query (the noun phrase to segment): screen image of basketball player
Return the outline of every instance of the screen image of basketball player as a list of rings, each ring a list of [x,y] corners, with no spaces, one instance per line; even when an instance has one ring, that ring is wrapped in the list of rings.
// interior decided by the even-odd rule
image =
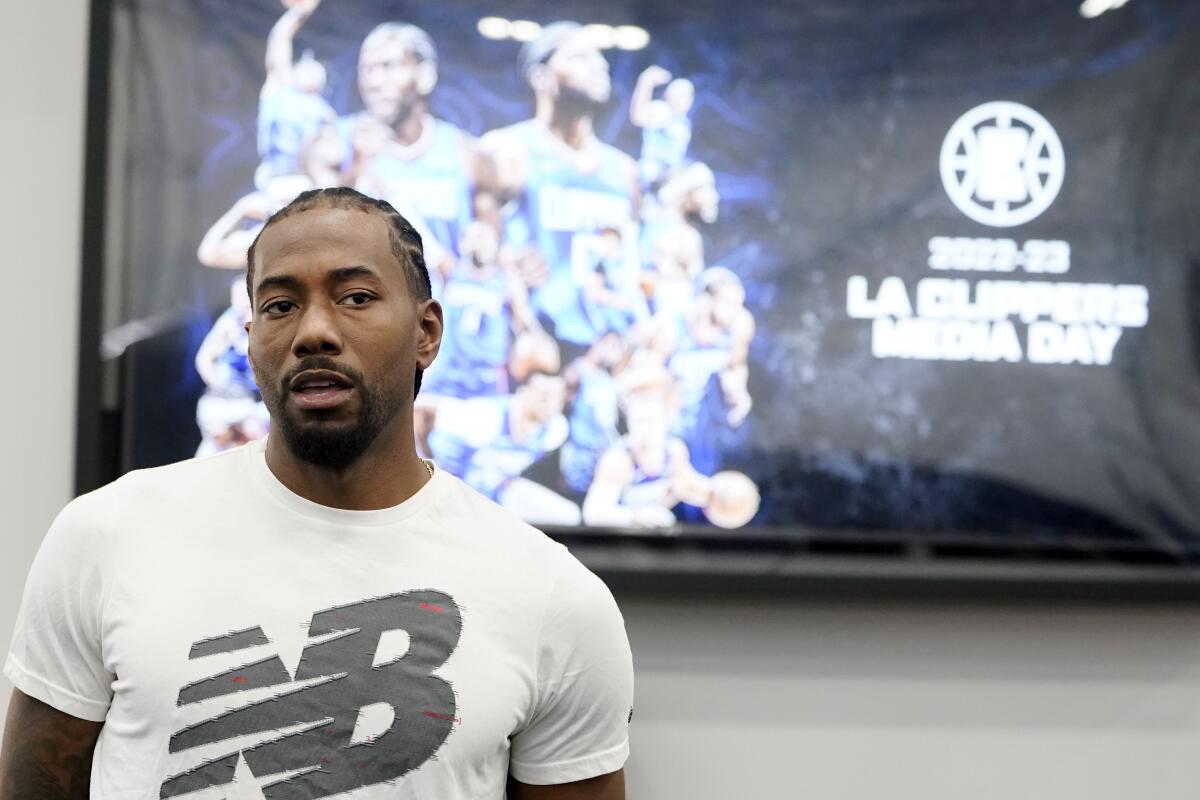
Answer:
[[[362,0],[188,0],[169,12],[134,3],[114,9],[114,76],[156,103],[113,105],[126,136],[114,145],[124,284],[131,287],[108,334],[127,337],[123,470],[218,451],[267,434],[267,422],[245,358],[245,250],[269,215],[309,187],[345,185],[390,202],[419,230],[446,327],[439,357],[425,375],[414,413],[420,452],[536,525],[643,533],[809,530],[1073,538],[1189,553],[1200,525],[1199,425],[1163,434],[1171,409],[1200,385],[1193,359],[1166,392],[1159,364],[1181,362],[1190,340],[1182,283],[1200,244],[1186,219],[1196,194],[1169,177],[1138,193],[1169,165],[1200,163],[1187,121],[1200,122],[1191,54],[1200,44],[1197,4],[1148,0],[1116,22],[1034,2],[1003,12],[981,1],[888,9],[868,3],[762,4],[753,15],[732,1],[681,14],[668,2],[535,4],[511,19],[503,4],[459,0],[436,4]],[[1150,149],[1145,126],[1158,102],[1168,106]],[[1158,101],[1139,91],[1145,84],[1164,87]],[[991,56],[1020,50],[1023,62]]]

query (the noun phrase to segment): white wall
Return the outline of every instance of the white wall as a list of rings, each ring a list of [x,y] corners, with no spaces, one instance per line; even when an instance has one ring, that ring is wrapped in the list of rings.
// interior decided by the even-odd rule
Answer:
[[[652,599],[621,595],[639,672],[629,796],[637,800],[771,800],[782,798],[918,800],[1050,798],[1057,800],[1178,800],[1200,796],[1200,611],[1194,608],[897,604],[791,600]],[[0,36],[0,72],[5,78],[0,139],[6,190],[0,197],[7,301],[0,316],[0,332],[13,370],[0,394],[4,441],[0,454],[0,639],[8,639],[26,566],[42,533],[71,488],[86,20],[77,0],[42,0],[8,4]]]
[[[5,3],[0,28],[0,110],[0,151],[3,155],[0,191],[0,231],[5,295],[0,312],[0,340],[4,347],[7,374],[0,389],[0,514],[0,640],[7,646],[26,570],[41,537],[56,512],[72,497],[82,176],[87,38],[86,3],[76,0],[40,0]],[[0,714],[6,709],[10,687],[0,678]]]
[[[1200,615],[1195,608],[893,604],[793,600],[641,599],[621,597],[635,657],[637,692],[628,783],[633,800],[773,800],[778,797],[835,800],[1191,800],[1200,796]]]

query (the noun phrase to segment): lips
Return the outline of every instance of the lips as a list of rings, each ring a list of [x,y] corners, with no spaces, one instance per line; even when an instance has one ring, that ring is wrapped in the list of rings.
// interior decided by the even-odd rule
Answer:
[[[289,384],[290,395],[295,405],[304,410],[324,410],[336,408],[349,400],[354,390],[353,383],[347,378],[339,373],[327,370],[306,370],[293,378]]]

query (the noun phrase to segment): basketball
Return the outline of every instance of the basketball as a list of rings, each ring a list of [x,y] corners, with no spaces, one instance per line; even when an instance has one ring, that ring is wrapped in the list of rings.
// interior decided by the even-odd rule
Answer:
[[[760,494],[754,482],[743,473],[735,471],[722,471],[713,476],[710,502],[704,509],[704,513],[708,520],[718,527],[729,529],[742,527],[748,523],[758,511],[760,503]]]

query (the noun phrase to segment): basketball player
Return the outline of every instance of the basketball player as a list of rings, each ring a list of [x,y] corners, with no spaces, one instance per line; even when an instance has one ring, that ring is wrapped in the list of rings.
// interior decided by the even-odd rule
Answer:
[[[692,123],[689,115],[694,104],[695,92],[693,83],[685,78],[672,79],[671,73],[659,66],[653,65],[643,71],[636,82],[630,105],[630,120],[633,125],[642,129],[642,150],[638,165],[643,187],[652,191],[676,169],[684,165],[692,134]],[[653,95],[656,89],[666,83],[662,99],[655,99]]]
[[[555,335],[571,355],[581,354],[598,338],[611,331],[624,334],[637,322],[649,317],[649,308],[638,286],[639,264],[636,241],[626,242],[621,231],[615,228],[606,228],[593,236],[576,236],[572,256],[572,301],[561,308],[555,321]]]
[[[620,437],[618,429],[618,385],[615,377],[629,358],[629,347],[617,332],[608,332],[597,339],[587,353],[570,364],[564,373],[569,399],[569,437],[560,450],[560,470],[566,485],[581,496],[591,486],[597,461]]]
[[[245,270],[247,248],[261,230],[266,219],[293,200],[298,194],[318,186],[324,188],[330,184],[316,184],[312,178],[301,174],[283,176],[271,179],[263,189],[253,191],[237,200],[206,232],[198,247],[197,258],[205,266],[222,269]],[[432,235],[420,217],[406,208],[406,217],[421,236],[431,263],[445,262],[445,251]]]
[[[200,345],[195,358],[195,368],[207,387],[197,405],[197,421],[202,437],[196,456],[213,454],[264,436],[267,432],[268,414],[259,396],[248,359],[248,338],[245,328],[251,317],[249,300],[244,279],[239,276],[231,285],[231,306],[218,317]]]
[[[645,263],[650,267],[643,275],[643,288],[652,299],[654,311],[677,312],[692,300],[695,280],[705,267],[704,246],[699,224],[711,224],[717,220],[720,200],[712,171],[702,162],[695,162],[673,172],[657,193],[661,203],[652,218],[646,221],[642,229],[642,244]]]
[[[265,186],[238,199],[207,231],[198,246],[197,257],[201,264],[210,267],[224,269],[246,270],[246,250],[257,236],[266,220],[302,192],[313,188],[313,182],[306,176],[293,174],[274,178],[266,182]]]
[[[444,331],[438,359],[426,374],[422,393],[416,402],[414,419],[420,451],[429,454],[428,436],[436,419],[437,407],[444,398],[488,397],[508,393],[508,363],[515,331],[545,336],[530,306],[526,287],[515,275],[501,268],[498,262],[499,241],[495,229],[479,219],[467,224],[460,246],[461,257],[439,293],[444,312]],[[557,372],[557,362],[547,367]]]
[[[337,124],[343,140],[343,182],[365,193],[386,200],[408,215],[398,201],[420,216],[447,253],[456,254],[467,223],[477,215],[499,225],[495,205],[484,197],[493,182],[490,160],[480,152],[476,140],[458,128],[429,114],[429,101],[438,81],[438,56],[433,40],[424,30],[408,23],[386,22],[374,27],[361,44],[358,65],[358,87],[365,111],[340,119]],[[443,265],[433,264],[449,270],[452,260]]]
[[[486,134],[481,141],[496,165],[497,189],[502,203],[512,202],[513,211],[505,218],[505,247],[521,249],[530,246],[544,259],[545,271],[531,269],[522,274],[530,286],[534,308],[556,325],[569,327],[578,315],[579,282],[572,273],[572,253],[605,229],[615,229],[636,242],[639,194],[635,161],[597,138],[594,128],[594,116],[610,101],[611,85],[608,62],[587,32],[575,22],[557,22],[544,27],[537,39],[523,45],[519,64],[535,96],[534,118]]]
[[[260,94],[257,122],[257,144],[261,162],[255,174],[255,185],[263,190],[272,179],[282,176],[303,173],[303,152],[322,126],[333,122],[337,118],[335,112],[322,96],[326,81],[325,68],[307,51],[299,60],[293,61],[293,42],[298,31],[318,7],[320,0],[289,0],[286,11],[274,25],[268,35],[265,61],[266,78]]]
[[[697,292],[690,306],[682,312],[658,315],[655,320],[656,330],[652,346],[678,382],[681,390],[680,414],[671,429],[690,443],[696,433],[699,413],[711,380],[715,376],[724,400],[728,425],[739,427],[752,409],[752,400],[748,388],[748,356],[756,325],[752,314],[745,306],[745,289],[737,275],[725,267],[715,266],[704,270],[696,280]]]
[[[605,527],[669,527],[675,523],[674,506],[684,503],[704,508],[713,500],[712,480],[693,469],[686,443],[669,432],[673,411],[679,407],[679,391],[671,375],[660,367],[650,367],[623,377],[622,402],[628,433],[608,449],[599,461],[582,507],[584,524]]]
[[[79,797],[112,798],[232,797],[485,800],[622,800],[633,682],[631,658],[620,614],[607,588],[560,546],[415,452],[411,407],[423,372],[436,356],[443,326],[415,230],[386,203],[342,187],[308,192],[268,220],[249,253],[250,358],[272,420],[267,440],[157,469],[138,470],[69,504],[53,524],[30,571],[4,673],[14,685],[0,758],[0,800]],[[551,438],[545,428],[561,427],[562,379],[543,375],[522,389],[499,425],[516,448]]]
[[[576,504],[547,488],[520,476],[528,467],[563,444],[568,434],[568,423],[564,416],[565,386],[561,376],[545,373],[535,373],[511,395],[480,397],[463,400],[447,399],[439,405],[437,419],[428,441],[436,462],[478,491],[528,522],[546,525],[579,525],[581,512]]]

